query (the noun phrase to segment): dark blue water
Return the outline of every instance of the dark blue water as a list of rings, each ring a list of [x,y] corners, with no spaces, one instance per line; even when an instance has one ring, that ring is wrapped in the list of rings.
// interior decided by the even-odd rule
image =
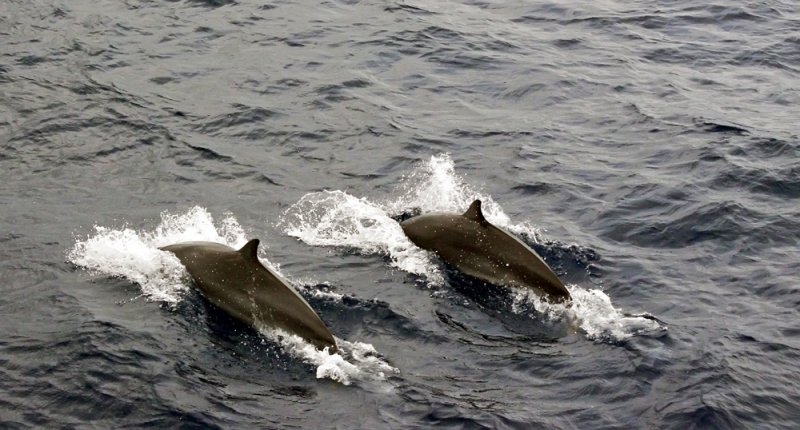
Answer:
[[[788,1],[607,1],[601,2],[435,1],[73,1],[9,0],[0,3],[0,355],[0,428],[144,427],[243,428],[794,428],[800,425],[800,148],[800,4]],[[181,240],[215,240],[234,246],[253,236],[263,239],[262,258],[295,284],[340,341],[342,355],[316,352],[285,336],[240,325],[202,301],[176,262],[156,247]],[[569,285],[576,302],[569,308],[550,306],[522,292],[467,287],[434,258],[405,241],[395,220],[421,211],[463,211],[476,196],[485,200],[488,218],[532,245]]]

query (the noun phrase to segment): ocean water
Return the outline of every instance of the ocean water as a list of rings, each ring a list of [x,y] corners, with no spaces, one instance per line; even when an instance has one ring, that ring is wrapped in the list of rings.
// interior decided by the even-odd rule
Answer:
[[[268,2],[251,0],[6,1],[0,3],[0,374],[0,428],[673,428],[798,428],[800,412],[800,3],[785,1],[596,1],[390,1]],[[261,238],[260,259],[288,279],[327,323],[341,348],[337,355],[316,350],[290,334],[242,325],[203,301],[176,258],[157,247],[186,240],[212,240],[234,247]],[[415,214],[436,211],[462,212],[474,198],[482,198],[488,219],[529,243],[565,281],[574,298],[572,306],[551,305],[524,291],[473,287],[405,238],[397,222]]]

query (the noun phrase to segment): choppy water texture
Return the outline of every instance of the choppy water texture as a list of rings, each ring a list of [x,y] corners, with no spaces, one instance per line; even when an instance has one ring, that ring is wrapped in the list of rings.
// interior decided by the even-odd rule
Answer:
[[[686,1],[520,2],[386,1],[280,2],[208,0],[88,1],[0,1],[0,412],[0,427],[381,428],[795,428],[800,420],[800,286],[800,164],[798,160],[800,104],[800,6],[791,1]],[[252,236],[263,239],[262,259],[294,283],[340,340],[342,354],[319,353],[288,335],[244,327],[204,303],[175,259],[156,248],[171,241],[204,239],[239,245]],[[569,310],[545,304],[523,293],[471,287],[402,237],[396,221],[417,212],[464,209],[475,196],[484,199],[490,219],[530,243],[568,283],[576,302]]]

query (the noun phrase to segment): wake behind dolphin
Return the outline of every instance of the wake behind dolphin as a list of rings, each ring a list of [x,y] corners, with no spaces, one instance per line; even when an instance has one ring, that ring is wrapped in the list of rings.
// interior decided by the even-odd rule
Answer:
[[[224,247],[226,253],[240,253],[247,241],[245,230],[233,215],[229,213],[217,222],[207,209],[195,206],[184,212],[162,212],[159,221],[149,227],[139,228],[94,226],[94,232],[84,237],[76,237],[76,242],[67,252],[67,260],[93,277],[123,278],[139,286],[141,294],[136,296],[162,304],[164,309],[174,313],[177,318],[182,312],[181,304],[199,284],[187,280],[188,269],[174,253],[160,250],[164,247],[182,243],[202,241]],[[336,350],[324,349],[300,336],[294,323],[288,330],[281,328],[262,317],[254,327],[258,333],[294,358],[313,366],[317,378],[329,379],[345,385],[356,384],[363,388],[381,391],[392,388],[387,382],[390,377],[399,373],[371,344],[352,339],[334,337]],[[334,307],[333,315],[349,307],[343,304],[344,298],[340,295],[318,289],[317,280],[301,280],[280,271],[279,267],[265,258],[262,253],[257,260],[281,279],[285,285],[297,290],[308,300],[308,294]],[[263,357],[275,365],[274,357]],[[244,268],[252,267],[253,263],[247,263]],[[255,247],[245,248],[255,251]]]
[[[555,302],[567,301],[571,298],[568,290],[557,276],[536,252],[515,237],[488,222],[482,213],[480,200],[475,200],[464,214],[444,213],[435,213],[420,215],[401,222],[401,226],[405,234],[414,244],[423,249],[434,252],[443,260],[470,276],[495,285],[526,288],[537,292]]]
[[[490,195],[470,185],[457,173],[452,160],[446,153],[432,157],[406,174],[391,194],[372,200],[366,197],[357,197],[340,190],[321,191],[306,194],[285,211],[278,225],[285,233],[309,245],[353,249],[364,255],[376,254],[386,256],[390,265],[418,277],[418,281],[433,289],[439,289],[446,283],[445,274],[434,253],[414,244],[397,220],[410,213],[430,214],[448,212],[454,216],[463,217],[459,212],[477,198],[481,200],[481,213],[493,226],[512,233],[511,240],[520,235],[526,242],[548,242],[537,227],[525,221],[512,222],[510,218]],[[589,288],[572,283],[565,286],[571,299],[558,303],[542,291],[522,286],[510,286],[512,297],[511,312],[526,315],[531,309],[553,321],[567,318],[576,320],[588,339],[619,341],[638,335],[659,335],[667,330],[666,326],[636,314],[628,316],[613,304],[610,297],[600,288]]]

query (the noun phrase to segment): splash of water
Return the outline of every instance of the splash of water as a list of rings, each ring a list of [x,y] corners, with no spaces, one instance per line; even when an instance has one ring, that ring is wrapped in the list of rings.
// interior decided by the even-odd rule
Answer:
[[[666,331],[667,327],[645,314],[636,315],[626,314],[614,307],[609,296],[599,289],[585,289],[576,285],[566,285],[573,300],[568,304],[555,304],[549,302],[530,290],[516,288],[512,289],[512,311],[519,314],[524,314],[530,304],[540,314],[551,320],[560,320],[564,319],[573,323],[582,329],[588,339],[600,341],[622,341],[636,335],[655,335]]]
[[[515,224],[492,197],[470,186],[456,173],[453,161],[446,153],[432,157],[403,178],[396,192],[383,203],[374,203],[364,198],[358,198],[341,191],[327,191],[307,194],[285,212],[280,224],[286,233],[312,246],[332,246],[354,248],[365,254],[386,254],[391,258],[392,265],[408,272],[423,276],[433,285],[443,285],[444,277],[434,257],[410,243],[393,217],[418,210],[422,212],[463,212],[475,198],[481,198],[485,215],[490,222],[537,243],[544,240],[540,230],[526,223]],[[614,307],[608,295],[597,289],[588,290],[576,285],[569,285],[573,300],[571,306],[550,304],[527,290],[515,290],[512,311],[522,313],[527,305],[533,306],[537,312],[555,320],[566,318],[576,323],[590,339],[599,340],[606,339],[621,340],[637,334],[658,332],[666,330],[661,324],[644,316],[627,315]]]
[[[321,351],[298,336],[279,329],[261,326],[259,330],[264,336],[276,342],[291,355],[316,367],[316,377],[320,379],[327,378],[347,386],[354,382],[383,390],[388,390],[392,387],[383,383],[391,376],[399,374],[399,370],[382,359],[372,345],[360,342],[350,342],[336,337],[336,342],[339,349],[338,353],[330,353],[327,348]]]
[[[489,195],[472,187],[455,171],[455,164],[448,153],[433,156],[427,161],[422,163],[409,174],[403,177],[395,194],[399,194],[399,198],[392,197],[380,206],[391,215],[396,216],[416,209],[423,213],[436,212],[450,212],[461,213],[465,211],[475,199],[480,199],[482,203],[482,210],[487,220],[497,226],[518,234],[526,236],[538,244],[544,240],[541,230],[527,223],[512,223],[510,217],[505,213],[500,205]]]
[[[285,233],[313,246],[331,246],[355,248],[366,254],[388,254],[394,266],[413,274],[423,275],[434,282],[442,282],[442,275],[428,252],[416,247],[404,234],[399,224],[377,205],[363,198],[358,198],[339,190],[306,194],[283,214],[280,225]]]
[[[364,254],[383,254],[389,256],[393,266],[410,273],[426,277],[429,284],[438,286],[444,284],[444,277],[440,268],[430,253],[415,246],[405,235],[399,225],[392,217],[416,210],[423,212],[464,212],[475,198],[480,198],[483,203],[482,208],[487,219],[494,224],[535,241],[543,240],[540,230],[527,224],[513,224],[508,216],[491,196],[475,190],[456,174],[454,163],[448,154],[442,154],[422,163],[401,181],[396,192],[400,197],[388,199],[382,203],[375,203],[363,197],[359,198],[339,190],[308,193],[284,212],[279,225],[285,233],[313,246],[331,246],[357,249]]]
[[[67,260],[96,274],[124,278],[140,285],[143,295],[151,300],[163,302],[173,307],[182,300],[189,288],[187,283],[185,270],[176,257],[170,253],[159,251],[159,247],[174,243],[188,241],[210,241],[223,243],[236,248],[242,246],[246,241],[244,230],[232,216],[226,216],[218,228],[213,219],[206,209],[196,206],[183,214],[161,213],[161,223],[152,231],[139,231],[126,227],[117,229],[100,226],[94,226],[94,234],[84,239],[78,239],[74,245],[67,253]]]
[[[322,288],[317,287],[315,282],[307,279],[303,280],[303,279],[292,278],[291,280],[292,284],[296,286],[298,290],[301,290],[306,293],[317,298],[327,300],[332,300],[336,302],[341,302],[345,297],[343,294],[332,291],[326,287],[330,284],[326,282],[322,284],[326,286]]]
[[[190,241],[208,241],[221,243],[237,249],[248,242],[244,230],[235,218],[228,214],[217,224],[205,208],[195,207],[182,214],[161,213],[161,222],[152,230],[136,230],[126,227],[117,229],[99,226],[94,226],[94,234],[84,239],[77,239],[75,244],[67,253],[67,260],[95,274],[123,278],[138,284],[147,299],[165,303],[174,310],[190,289],[189,277],[181,263],[172,253],[161,251],[159,247],[174,243]],[[293,356],[317,366],[317,377],[331,379],[346,385],[354,381],[369,383],[381,381],[398,371],[380,358],[370,344],[336,339],[341,351],[335,354],[318,350],[298,336],[283,333],[260,326],[260,331],[269,338],[275,340]],[[314,295],[334,300],[341,300],[343,296],[329,292],[317,291],[310,287],[302,287]],[[277,271],[277,267],[262,256],[258,256],[261,262]]]

